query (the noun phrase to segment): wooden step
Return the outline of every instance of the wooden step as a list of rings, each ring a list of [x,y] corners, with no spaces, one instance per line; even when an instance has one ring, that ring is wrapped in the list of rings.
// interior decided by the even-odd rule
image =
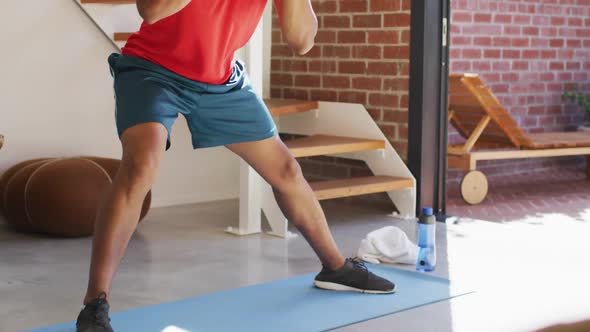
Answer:
[[[265,99],[264,101],[269,110],[273,116],[279,116],[287,114],[302,112],[318,109],[320,104],[316,101],[307,101],[291,99]]]
[[[385,176],[373,176],[371,177],[364,177],[344,179],[313,182],[309,184],[319,200],[323,200],[377,193],[412,188],[413,186],[413,179]]]
[[[124,32],[126,33],[120,32],[116,32],[118,33],[114,33],[113,39],[117,42],[124,42],[128,40],[129,38],[133,33],[129,32]]]
[[[296,139],[285,142],[290,151],[296,158],[344,153],[352,152],[376,150],[385,148],[385,142],[382,140],[374,140],[345,137],[322,135],[315,135]]]
[[[114,5],[121,4],[134,4],[137,2],[134,0],[81,0],[81,3],[84,4],[110,4]]]

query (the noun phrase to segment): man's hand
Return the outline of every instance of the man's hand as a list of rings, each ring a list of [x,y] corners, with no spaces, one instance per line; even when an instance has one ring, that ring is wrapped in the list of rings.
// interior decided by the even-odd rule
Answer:
[[[318,25],[317,19],[312,7],[310,0],[274,0],[276,8],[278,13],[283,35],[287,42],[297,54],[302,55],[310,51],[314,44],[314,40],[317,33]]]
[[[151,24],[155,23],[160,20],[167,17],[175,14],[181,10],[193,0],[137,0],[137,7],[140,15],[146,23]]]

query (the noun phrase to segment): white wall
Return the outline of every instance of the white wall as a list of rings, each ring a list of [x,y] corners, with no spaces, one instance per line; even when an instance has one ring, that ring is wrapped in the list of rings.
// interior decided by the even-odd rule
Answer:
[[[4,13],[0,26],[1,63],[0,96],[0,133],[6,136],[5,146],[0,151],[0,172],[22,160],[43,156],[97,155],[118,158],[121,152],[114,122],[114,104],[111,79],[106,62],[107,56],[115,50],[113,46],[83,13],[72,0],[20,0],[0,2],[0,12]],[[237,197],[239,178],[238,159],[222,148],[192,151],[188,130],[182,116],[174,127],[173,148],[166,153],[162,172],[154,189],[154,206],[170,205],[231,198]]]

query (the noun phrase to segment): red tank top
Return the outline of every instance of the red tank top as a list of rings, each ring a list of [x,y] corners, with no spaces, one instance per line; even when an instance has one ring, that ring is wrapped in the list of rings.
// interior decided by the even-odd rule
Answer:
[[[193,0],[179,12],[152,24],[142,23],[140,30],[131,36],[122,50],[123,54],[139,57],[160,65],[180,75],[193,80],[211,84],[221,84],[230,77],[235,51],[244,46],[253,34],[264,10],[267,0]]]

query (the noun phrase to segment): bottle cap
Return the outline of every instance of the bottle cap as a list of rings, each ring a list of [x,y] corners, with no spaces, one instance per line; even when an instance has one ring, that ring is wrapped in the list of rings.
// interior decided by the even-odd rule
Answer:
[[[432,216],[433,214],[433,208],[429,207],[426,207],[422,208],[422,214],[426,216]]]

